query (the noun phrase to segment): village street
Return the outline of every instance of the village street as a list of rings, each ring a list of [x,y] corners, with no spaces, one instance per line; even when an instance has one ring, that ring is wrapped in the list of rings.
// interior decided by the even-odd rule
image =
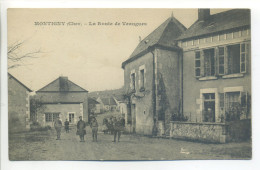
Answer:
[[[79,137],[75,135],[76,133],[75,127],[67,134],[63,129],[62,133],[61,140],[56,140],[55,132],[54,129],[48,131],[19,133],[10,135],[9,146],[9,159],[12,160],[164,160],[197,159],[249,159],[251,154],[251,148],[250,141],[238,143],[218,144],[208,144],[171,139],[153,138],[135,135],[128,135],[122,134],[120,143],[112,143],[113,136],[108,134],[98,133],[98,142],[92,142],[90,127],[88,125],[87,130],[86,142],[79,142]]]

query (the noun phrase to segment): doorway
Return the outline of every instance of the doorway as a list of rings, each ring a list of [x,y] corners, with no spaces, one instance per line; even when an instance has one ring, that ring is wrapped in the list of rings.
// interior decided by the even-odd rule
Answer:
[[[203,94],[204,98],[204,122],[215,122],[215,93],[207,93]]]

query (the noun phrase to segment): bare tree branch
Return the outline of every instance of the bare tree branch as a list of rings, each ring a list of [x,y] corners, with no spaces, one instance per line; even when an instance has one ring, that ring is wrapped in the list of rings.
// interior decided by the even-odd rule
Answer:
[[[38,50],[26,53],[22,53],[19,51],[23,45],[24,45],[25,41],[17,41],[8,47],[8,53],[7,51],[8,59],[8,69],[11,69],[19,67],[25,65],[23,62],[25,59],[35,58],[39,58],[41,56],[37,56],[41,53],[43,53],[39,48]]]

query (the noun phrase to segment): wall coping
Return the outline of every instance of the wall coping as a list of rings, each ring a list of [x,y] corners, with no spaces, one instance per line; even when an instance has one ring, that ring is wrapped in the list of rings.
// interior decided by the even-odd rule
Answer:
[[[175,121],[170,121],[171,123],[180,124],[190,124],[205,125],[227,125],[228,123],[214,122],[189,122]]]

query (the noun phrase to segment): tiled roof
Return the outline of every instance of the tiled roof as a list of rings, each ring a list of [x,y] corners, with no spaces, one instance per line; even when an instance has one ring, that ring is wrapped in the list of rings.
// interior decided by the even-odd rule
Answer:
[[[105,105],[117,105],[116,102],[113,97],[108,97],[110,98],[101,98],[102,103]]]
[[[238,28],[242,27],[246,27],[250,26],[250,9],[234,9],[227,11],[223,12],[212,15],[211,14],[208,20],[202,21],[197,20],[194,24],[183,33],[178,39],[179,40],[188,39],[193,37],[197,37],[210,34],[214,34],[215,33],[224,31]]]
[[[95,100],[96,99],[91,98],[88,98],[88,104],[98,104],[100,103]]]
[[[179,37],[186,29],[176,18],[172,17],[170,17],[151,33],[145,38],[141,41],[130,56],[125,62],[123,62],[122,66],[124,69],[124,65],[133,60],[136,56],[141,56],[139,55],[150,47],[157,45],[159,46],[170,47],[177,47],[176,41],[175,41],[177,37]]]
[[[73,93],[62,93],[56,92],[50,93],[47,92],[43,93],[36,93],[36,96],[34,96],[42,102],[45,103],[82,103],[86,101],[87,99],[87,93],[71,92]]]
[[[39,90],[36,92],[76,92],[74,91],[79,92],[89,92],[76,84],[69,80],[68,79],[67,77],[60,77],[50,83]]]
[[[30,92],[32,92],[32,90],[30,89],[20,81],[14,77],[14,76],[9,73],[8,74],[9,78],[11,78],[15,80],[16,81],[27,90]]]

